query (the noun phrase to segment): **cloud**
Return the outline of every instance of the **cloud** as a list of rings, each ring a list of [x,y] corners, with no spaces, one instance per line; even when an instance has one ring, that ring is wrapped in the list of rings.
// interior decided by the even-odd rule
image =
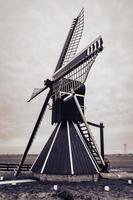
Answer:
[[[132,109],[133,99],[132,89],[133,91],[133,73],[132,66],[133,60],[132,53],[133,49],[132,42],[133,28],[132,23],[133,15],[132,11],[133,5],[132,1],[128,0],[110,1],[103,0],[99,1],[87,1],[83,0],[71,1],[29,1],[15,0],[11,1],[0,1],[0,57],[0,83],[1,87],[0,94],[0,143],[3,146],[0,152],[11,152],[10,147],[15,153],[15,145],[18,152],[22,152],[31,132],[46,95],[45,93],[29,104],[25,102],[30,96],[34,87],[42,87],[44,79],[51,77],[55,67],[61,50],[71,24],[72,18],[76,16],[83,6],[85,9],[85,27],[84,32],[79,49],[80,50],[101,33],[104,41],[104,50],[98,57],[91,70],[86,83],[87,90],[86,97],[86,116],[88,120],[96,122],[104,121],[105,125],[105,134],[107,152],[122,152],[125,141],[129,145],[131,153],[133,150],[131,146],[133,128],[132,123],[133,113]],[[51,113],[48,111],[45,116],[45,120],[36,139],[35,144],[37,148],[45,143],[52,129],[50,122]],[[41,145],[40,138],[45,135]],[[9,147],[7,151],[7,143]]]

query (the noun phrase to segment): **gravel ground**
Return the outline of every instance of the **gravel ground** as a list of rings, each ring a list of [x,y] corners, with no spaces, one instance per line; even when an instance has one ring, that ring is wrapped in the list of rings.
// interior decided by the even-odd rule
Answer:
[[[38,182],[40,181],[30,183],[26,183],[14,185],[0,185],[0,200],[42,200],[40,199],[49,200],[59,200],[63,199],[70,200],[74,199],[75,200],[133,200],[133,184],[128,185],[128,179],[132,180],[132,184],[133,182],[133,155],[109,155],[108,157],[111,163],[111,173],[107,174],[102,174],[102,178],[97,182],[66,183],[58,183]],[[17,163],[20,159],[18,155],[0,155],[0,160],[7,163]],[[12,172],[8,173],[0,172],[0,176],[4,175],[4,180],[10,180],[15,179]],[[31,174],[27,173],[21,174],[22,175],[16,179],[31,178]],[[30,155],[28,159],[27,163],[32,163],[34,159],[35,155]],[[53,189],[54,184],[57,184],[59,189],[56,193]],[[108,192],[104,190],[105,185],[110,187]]]
[[[51,200],[55,199],[56,200],[65,199],[70,200],[74,199],[75,200],[82,200],[80,199],[90,200],[94,199],[95,200],[112,200],[112,199],[116,200],[121,199],[119,200],[133,199],[133,185],[128,184],[126,177],[123,179],[111,179],[111,177],[106,177],[108,178],[102,178],[97,182],[92,182],[70,183],[52,183],[36,181],[37,182],[19,184],[15,185],[0,185],[0,200],[35,200],[42,199]],[[58,190],[56,193],[53,188],[54,184],[58,184]],[[104,188],[105,186],[109,186],[110,191],[105,191]],[[14,178],[8,175],[7,177],[6,175],[6,180],[8,179]],[[22,178],[24,177],[19,177]]]

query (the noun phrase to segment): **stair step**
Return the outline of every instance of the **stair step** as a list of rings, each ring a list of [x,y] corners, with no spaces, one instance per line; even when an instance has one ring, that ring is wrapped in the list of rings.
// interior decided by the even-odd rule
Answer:
[[[87,128],[83,126],[81,128],[82,130],[86,129],[87,131]]]
[[[87,130],[86,126],[82,126],[82,130],[86,129]]]
[[[84,131],[83,134],[88,134],[88,132],[86,131]]]
[[[87,127],[83,124],[80,124],[80,127]]]

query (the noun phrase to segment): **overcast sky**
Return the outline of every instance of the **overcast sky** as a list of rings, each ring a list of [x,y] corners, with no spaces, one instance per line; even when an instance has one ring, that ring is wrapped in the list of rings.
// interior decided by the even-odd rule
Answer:
[[[52,1],[48,0],[0,0],[0,153],[23,153],[44,100],[47,93],[46,92],[28,104],[25,102],[29,99],[34,87],[42,87],[44,79],[51,78],[72,21],[78,14],[83,6],[85,10],[85,23],[84,32],[79,47],[79,51],[86,46],[99,35],[102,35],[104,43],[104,50],[98,57],[92,68],[86,83],[86,116],[87,120],[98,123],[103,122],[105,126],[105,149],[106,153],[124,153],[124,144],[127,144],[127,149],[128,153],[133,152],[133,58],[132,54],[133,50],[133,0],[66,0],[56,0]],[[51,133],[53,128],[50,124],[51,118],[51,111],[48,109],[31,150],[32,153],[38,153],[46,142]],[[99,133],[97,129],[92,129],[98,143]]]

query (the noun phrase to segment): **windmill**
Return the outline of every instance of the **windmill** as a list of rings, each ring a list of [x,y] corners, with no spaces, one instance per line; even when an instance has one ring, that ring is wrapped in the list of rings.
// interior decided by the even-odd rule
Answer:
[[[36,159],[32,166],[31,171],[37,174],[66,175],[78,175],[95,174],[101,172],[105,167],[105,163],[98,149],[97,145],[89,127],[88,123],[84,115],[84,106],[85,86],[84,84],[87,78],[89,72],[97,56],[103,49],[103,41],[101,36],[97,37],[94,41],[89,44],[85,49],[75,56],[82,35],[84,24],[84,10],[82,9],[78,16],[74,19],[71,26],[66,40],[53,75],[52,80],[47,79],[44,83],[44,87],[40,89],[36,88],[33,92],[32,96],[28,102],[30,101],[41,93],[48,88],[49,90],[34,128],[25,150],[23,156],[15,173],[15,175],[18,175],[25,160],[29,150],[36,135],[39,126],[46,110],[49,100],[52,99],[52,125],[56,124],[55,128],[49,139],[41,152]]]

